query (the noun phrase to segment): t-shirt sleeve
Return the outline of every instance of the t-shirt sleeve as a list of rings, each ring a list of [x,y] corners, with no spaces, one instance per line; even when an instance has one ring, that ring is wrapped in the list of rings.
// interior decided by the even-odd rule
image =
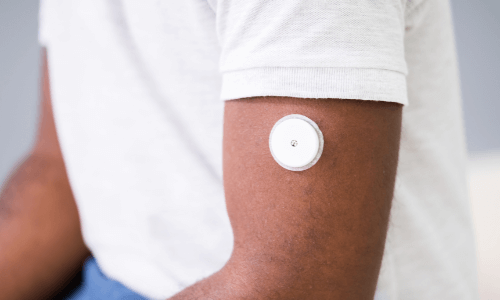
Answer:
[[[38,24],[38,41],[40,45],[44,47],[48,47],[52,32],[57,28],[58,17],[54,9],[55,5],[54,6],[54,1],[50,0],[40,0],[39,4],[40,8],[39,7]]]
[[[406,81],[407,68],[404,56],[404,1],[398,0],[334,0],[218,0],[214,7],[216,14],[216,27],[221,49],[220,66],[222,76],[221,99],[226,100],[257,96],[284,96],[306,98],[334,98],[384,101],[408,104],[407,98]]]
[[[75,30],[75,26],[82,26],[82,24],[78,24],[78,19],[75,18],[75,14],[78,10],[78,4],[76,1],[58,0],[40,0],[39,6],[38,23],[38,41],[41,46],[49,48],[50,45],[54,42],[65,41],[69,40],[70,34]]]

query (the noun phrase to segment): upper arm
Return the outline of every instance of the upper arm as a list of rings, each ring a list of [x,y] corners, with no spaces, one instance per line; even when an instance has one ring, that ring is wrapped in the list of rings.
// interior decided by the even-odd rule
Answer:
[[[42,93],[41,116],[37,141],[32,152],[11,176],[0,194],[0,271],[0,299],[43,299],[58,292],[72,277],[79,269],[83,261],[89,254],[82,237],[78,212],[66,172],[56,132],[51,105],[47,62],[44,54],[42,72]]]
[[[366,299],[373,297],[383,252],[398,159],[402,108],[408,102],[406,88],[406,63],[404,53],[404,0],[369,1],[310,1],[218,0],[216,6],[216,23],[221,49],[220,68],[222,72],[221,98],[225,101],[223,156],[224,185],[228,211],[235,237],[235,247],[229,266],[237,266],[250,286],[259,288],[265,293],[276,293],[282,299]],[[274,160],[269,148],[269,135],[276,121],[289,114],[301,114],[315,122],[324,135],[323,153],[315,165],[303,171],[291,171],[282,167]]]
[[[398,158],[402,105],[397,103],[331,99],[306,99],[283,97],[261,97],[226,101],[225,106],[223,154],[224,160],[224,184],[228,211],[235,236],[235,247],[229,265],[238,265],[239,270],[244,269],[245,284],[279,294],[282,300],[292,296],[303,299],[366,299],[374,293],[383,252],[388,219],[393,191]],[[316,122],[324,135],[324,149],[319,161],[307,170],[295,172],[281,167],[273,158],[269,149],[269,135],[274,124],[281,118],[290,114],[302,114]]]
[[[54,118],[51,100],[50,85],[49,73],[46,50],[43,50],[42,55],[41,84],[41,98],[40,113],[41,111],[38,127],[37,137],[33,152],[37,155],[49,157],[61,163],[63,163],[62,155],[57,135]]]

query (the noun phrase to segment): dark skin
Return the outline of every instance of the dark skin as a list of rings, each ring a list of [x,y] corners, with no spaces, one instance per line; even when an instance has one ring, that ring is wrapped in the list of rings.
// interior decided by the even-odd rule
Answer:
[[[308,99],[284,97],[258,97],[227,101],[225,105],[223,155],[224,184],[227,207],[235,239],[234,251],[228,263],[217,273],[185,289],[170,299],[373,299],[383,252],[398,160],[402,108],[400,104],[383,102],[331,99]],[[60,287],[69,274],[78,268],[88,253],[81,239],[77,210],[71,194],[52,121],[51,134],[44,133],[42,121],[37,147],[8,183],[1,197],[2,217],[0,232],[0,277],[1,299],[31,299],[41,291],[53,291]],[[310,169],[298,172],[286,170],[275,162],[269,150],[268,139],[270,131],[277,120],[288,114],[303,114],[317,123],[325,138],[324,151],[319,161]],[[26,170],[35,166],[34,157],[40,157],[42,152],[45,164],[39,167],[38,175],[29,177]],[[43,103],[49,103],[48,76],[45,68],[44,76],[47,86]],[[43,119],[52,119],[52,114],[44,109]],[[5,276],[7,271],[14,275]],[[54,137],[48,140],[45,135]]]
[[[305,99],[281,97],[260,97],[228,101],[225,106],[223,157],[224,184],[227,208],[235,236],[234,250],[230,260],[221,271],[174,296],[171,300],[190,299],[373,299],[382,258],[395,179],[399,148],[402,105],[384,102],[326,99]],[[315,121],[322,131],[325,141],[323,154],[314,166],[304,171],[295,172],[284,169],[275,162],[269,150],[268,137],[275,122],[288,114],[302,114]]]
[[[83,242],[78,213],[66,172],[56,133],[50,100],[50,92],[48,70],[44,59],[42,78],[42,94],[41,117],[36,142],[33,149],[5,184],[0,195],[0,299],[10,300],[23,299],[49,299],[63,287],[81,267],[84,260],[90,253]]]

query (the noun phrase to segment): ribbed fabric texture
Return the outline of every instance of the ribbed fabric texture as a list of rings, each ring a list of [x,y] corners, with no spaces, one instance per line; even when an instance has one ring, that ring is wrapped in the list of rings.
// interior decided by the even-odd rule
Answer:
[[[297,0],[279,1],[257,0],[219,0],[211,3],[215,13],[219,42],[221,49],[219,68],[223,75],[221,100],[229,100],[244,97],[273,95],[306,98],[338,98],[395,102],[408,105],[405,77],[408,72],[404,52],[404,41],[406,4],[405,0],[359,1],[311,1]]]
[[[378,69],[334,68],[294,68],[271,67],[267,68],[258,68],[227,72],[223,75],[221,99],[228,100],[256,96],[284,96],[304,98],[330,98],[372,100],[380,100],[400,103],[404,105],[408,104],[406,89],[406,82],[404,74],[393,71]]]

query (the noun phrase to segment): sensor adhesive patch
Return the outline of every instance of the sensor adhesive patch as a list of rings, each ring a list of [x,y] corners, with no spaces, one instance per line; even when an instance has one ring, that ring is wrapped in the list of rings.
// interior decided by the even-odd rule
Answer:
[[[297,114],[293,114],[284,117],[277,121],[271,131],[269,139],[269,143],[271,154],[279,165],[286,169],[294,171],[300,171],[305,170],[313,166],[319,159],[322,153],[324,141],[322,133],[316,123],[310,119],[302,115]]]

